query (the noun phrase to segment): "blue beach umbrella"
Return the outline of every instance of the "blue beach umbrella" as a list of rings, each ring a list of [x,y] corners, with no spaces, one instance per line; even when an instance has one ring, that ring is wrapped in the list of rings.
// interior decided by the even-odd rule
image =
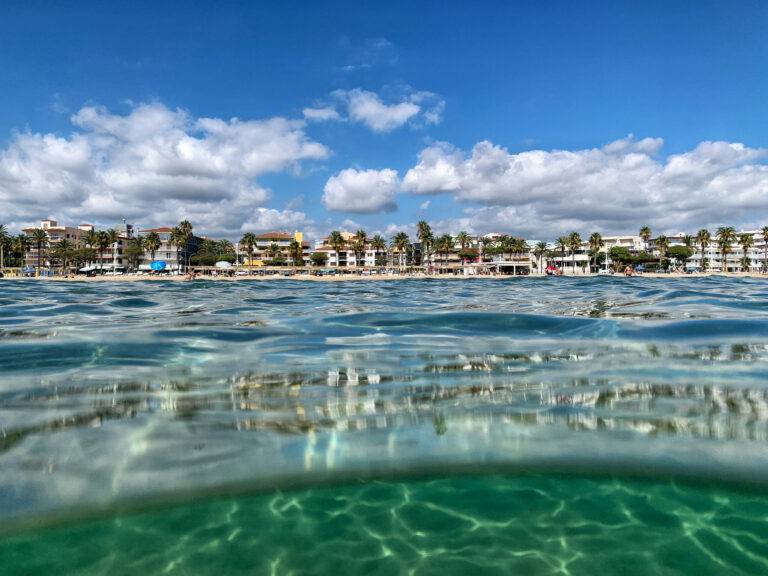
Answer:
[[[167,265],[165,261],[154,261],[150,264],[150,268],[154,271],[161,271],[165,269]]]

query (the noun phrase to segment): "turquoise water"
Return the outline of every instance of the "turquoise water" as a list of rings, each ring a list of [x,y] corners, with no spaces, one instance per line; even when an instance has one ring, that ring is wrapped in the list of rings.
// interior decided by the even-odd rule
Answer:
[[[0,533],[0,557],[17,573],[286,574],[351,573],[689,574],[766,574],[768,535],[768,285],[763,280],[712,277],[683,279],[551,278],[455,281],[421,280],[319,283],[284,280],[253,282],[62,283],[23,281],[0,283]]]

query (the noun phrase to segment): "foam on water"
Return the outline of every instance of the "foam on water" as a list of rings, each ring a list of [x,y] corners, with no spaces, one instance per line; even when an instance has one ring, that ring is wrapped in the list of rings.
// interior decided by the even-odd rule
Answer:
[[[161,504],[202,496],[372,478],[475,471],[609,473],[726,481],[760,487],[768,486],[768,363],[768,291],[762,279],[709,278],[682,279],[548,278],[456,281],[422,280],[322,283],[289,281],[100,283],[4,282],[0,284],[0,502],[4,531],[115,510]]]

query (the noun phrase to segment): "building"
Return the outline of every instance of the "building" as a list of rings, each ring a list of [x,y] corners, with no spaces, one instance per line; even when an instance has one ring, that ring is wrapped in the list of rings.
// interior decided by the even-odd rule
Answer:
[[[303,233],[297,230],[292,234],[285,231],[273,231],[255,235],[256,241],[254,245],[252,259],[249,261],[248,253],[245,246],[238,244],[238,252],[241,256],[244,264],[255,266],[263,266],[267,262],[275,259],[279,254],[288,265],[294,265],[293,258],[290,251],[290,246],[293,241],[299,242],[302,248],[302,255],[305,265],[308,265],[311,252],[309,243],[303,239]]]
[[[154,261],[162,261],[166,262],[166,270],[173,271],[180,271],[186,264],[189,258],[197,252],[201,238],[193,235],[189,240],[186,245],[182,247],[178,247],[170,241],[173,228],[169,227],[160,227],[140,230],[140,236],[145,237],[151,233],[156,233],[160,239],[160,247],[154,252]],[[147,271],[151,269],[151,265],[153,261],[153,255],[146,250],[139,265],[139,270]]]
[[[401,261],[405,265],[414,265],[417,252],[417,245],[413,244],[410,251],[402,256],[398,253],[387,249],[378,250],[373,246],[370,237],[366,243],[364,250],[358,255],[353,248],[355,234],[344,231],[340,233],[346,243],[346,247],[338,252],[331,246],[329,236],[315,243],[315,248],[313,252],[326,254],[326,265],[332,267],[381,267],[389,265],[400,265]]]
[[[82,239],[89,231],[93,230],[93,226],[89,224],[82,224],[76,227],[59,225],[57,221],[53,219],[45,219],[40,222],[40,227],[26,228],[22,230],[27,236],[31,237],[34,231],[39,228],[45,231],[48,239],[48,248],[43,250],[39,260],[41,267],[49,267],[51,263],[48,257],[52,248],[61,241],[65,240],[75,244],[82,244]],[[36,245],[31,244],[25,255],[25,266],[30,266],[37,267],[38,263],[38,251]]]

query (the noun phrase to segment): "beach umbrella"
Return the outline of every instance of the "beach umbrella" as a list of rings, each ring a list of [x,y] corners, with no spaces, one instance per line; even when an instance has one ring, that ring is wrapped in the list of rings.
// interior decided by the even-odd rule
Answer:
[[[153,261],[150,266],[153,271],[161,271],[165,269],[167,265],[165,261]]]
[[[227,269],[232,267],[231,263],[227,261],[218,261],[215,263],[215,267],[218,268],[223,269]]]

